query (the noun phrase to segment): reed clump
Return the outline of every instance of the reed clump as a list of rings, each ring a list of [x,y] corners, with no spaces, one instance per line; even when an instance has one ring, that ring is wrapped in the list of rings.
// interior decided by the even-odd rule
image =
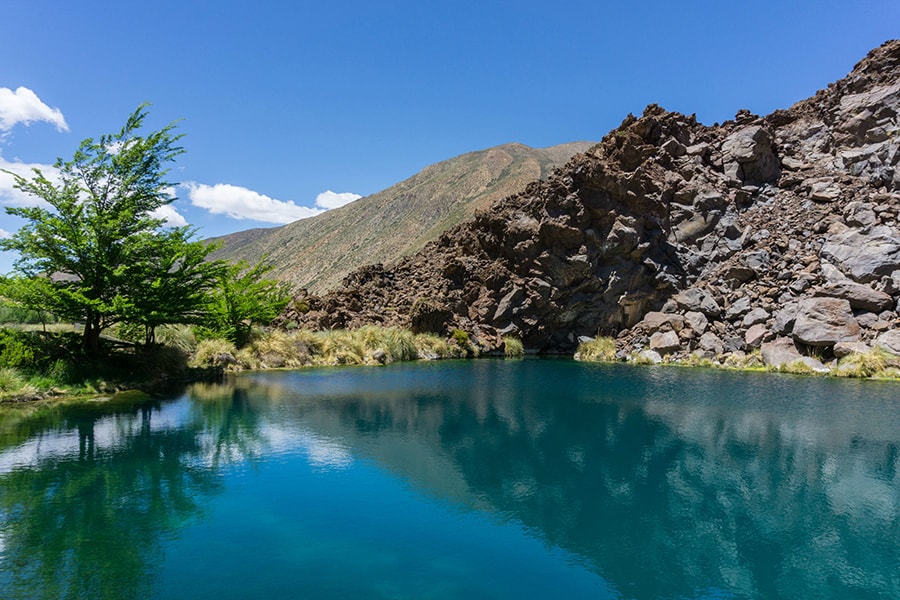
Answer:
[[[599,337],[599,338],[580,343],[575,354],[575,360],[587,362],[612,362],[616,361],[616,347],[615,340],[610,337]]]

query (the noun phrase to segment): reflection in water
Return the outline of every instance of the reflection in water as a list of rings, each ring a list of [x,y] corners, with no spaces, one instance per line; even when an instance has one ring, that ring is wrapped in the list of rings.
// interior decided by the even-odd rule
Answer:
[[[0,479],[0,509],[4,535],[2,588],[16,598],[91,598],[118,597],[124,592],[140,598],[148,589],[147,566],[154,561],[160,535],[198,513],[198,499],[215,489],[215,480],[208,471],[192,468],[190,458],[200,450],[191,431],[154,426],[152,407],[143,407],[134,414],[103,415],[92,412],[70,416],[60,430],[38,433],[18,449],[18,454],[3,453],[4,471]]]
[[[152,594],[169,540],[201,521],[212,499],[229,495],[229,474],[248,465],[260,470],[301,460],[311,471],[350,477],[359,461],[376,466],[452,511],[461,509],[489,516],[481,526],[518,525],[545,545],[550,559],[556,548],[594,574],[611,597],[900,598],[900,404],[895,385],[669,369],[585,366],[567,361],[517,361],[482,361],[360,369],[265,373],[238,378],[226,385],[196,385],[181,399],[152,405],[80,407],[31,421],[33,429],[0,430],[0,592],[14,589],[13,597],[144,597]],[[292,519],[336,509],[361,510],[349,499],[307,489],[302,497],[322,504],[291,507]],[[469,582],[474,595],[503,597],[496,581]],[[384,527],[389,515],[377,514],[370,527]],[[410,577],[399,564],[395,581]],[[246,539],[254,548],[275,542]],[[334,559],[354,562],[339,548]],[[359,500],[377,506],[375,496]]]
[[[432,493],[496,513],[524,525],[548,543],[576,554],[627,597],[695,596],[701,590],[720,589],[745,597],[900,597],[900,405],[896,386],[716,372],[590,367],[569,363],[525,361],[513,369],[501,362],[481,362],[466,370],[462,381],[443,371],[407,373],[412,381],[397,381],[381,393],[362,392],[383,377],[379,374],[360,389],[303,408],[303,419],[317,432],[337,438]],[[303,376],[284,375],[283,387],[302,388]],[[304,396],[317,395],[314,385]]]

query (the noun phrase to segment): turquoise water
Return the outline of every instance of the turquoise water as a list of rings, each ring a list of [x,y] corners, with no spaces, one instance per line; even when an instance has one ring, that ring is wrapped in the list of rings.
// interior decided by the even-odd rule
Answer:
[[[62,408],[25,418],[7,410],[0,416],[0,598],[900,598],[900,386],[895,384],[667,368],[585,365],[563,360],[479,361],[251,374],[217,385],[194,385],[181,394],[147,403],[125,400]]]

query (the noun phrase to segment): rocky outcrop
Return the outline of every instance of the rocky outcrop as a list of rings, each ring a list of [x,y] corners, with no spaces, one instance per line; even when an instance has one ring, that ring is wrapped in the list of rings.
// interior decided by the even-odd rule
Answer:
[[[596,147],[576,157],[545,181],[530,184],[522,193],[506,198],[442,236],[419,253],[387,267],[377,265],[352,272],[338,290],[294,304],[310,308],[309,312],[287,311],[280,320],[319,328],[352,327],[371,322],[411,326],[416,303],[443,307],[425,328],[448,334],[455,328],[464,329],[484,350],[498,348],[505,333],[519,337],[530,352],[572,352],[581,337],[615,335],[621,357],[646,351],[677,358],[694,354],[722,360],[761,348],[763,359],[789,346],[802,358],[813,346],[817,357],[827,361],[847,349],[880,346],[899,353],[900,244],[900,41],[892,41],[871,52],[847,77],[790,108],[761,117],[739,110],[734,120],[710,126],[651,104],[640,117],[629,116]]]

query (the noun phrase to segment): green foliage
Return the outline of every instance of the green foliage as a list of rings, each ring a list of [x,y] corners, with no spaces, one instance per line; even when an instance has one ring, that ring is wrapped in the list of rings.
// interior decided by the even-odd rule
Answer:
[[[33,366],[39,353],[33,334],[12,329],[0,329],[0,367],[5,367],[20,368]]]
[[[616,360],[616,348],[615,339],[608,337],[602,337],[579,344],[575,356],[576,360],[588,362],[612,362]]]
[[[842,358],[839,362],[838,369],[834,370],[836,375],[844,377],[857,377],[861,378],[878,377],[883,377],[888,367],[891,362],[896,362],[897,358],[882,348],[877,347],[868,352],[860,353],[853,353]]]
[[[251,340],[252,328],[254,324],[266,325],[279,315],[290,300],[289,290],[284,284],[264,277],[273,268],[261,262],[251,267],[244,261],[225,267],[218,274],[217,284],[207,306],[207,327],[217,335],[226,338],[240,348],[248,344]]]
[[[5,393],[10,393],[19,391],[26,385],[27,381],[25,377],[17,369],[10,367],[0,367],[0,392]]]
[[[714,368],[722,366],[718,362],[699,353],[692,353],[679,362],[680,365],[691,367]]]
[[[469,344],[469,334],[463,330],[456,328],[452,331],[451,336],[452,340],[461,348],[466,348]]]
[[[100,333],[115,323],[130,322],[145,325],[151,342],[153,329],[162,323],[190,322],[197,317],[198,297],[220,265],[203,261],[212,248],[189,240],[195,234],[191,228],[165,228],[154,212],[175,200],[169,196],[166,165],[183,152],[172,124],[156,132],[139,135],[147,114],[143,104],[129,117],[120,132],[84,140],[70,161],[57,160],[58,182],[50,180],[37,168],[30,179],[11,172],[16,188],[43,201],[37,206],[6,208],[7,213],[23,218],[27,224],[9,238],[0,240],[0,249],[19,253],[15,267],[21,275],[6,283],[3,295],[26,309],[44,309],[66,320],[84,322],[83,345],[90,355],[98,354]]]
[[[517,338],[510,336],[503,336],[504,348],[504,354],[506,357],[513,358],[523,357],[525,354],[523,342]]]

